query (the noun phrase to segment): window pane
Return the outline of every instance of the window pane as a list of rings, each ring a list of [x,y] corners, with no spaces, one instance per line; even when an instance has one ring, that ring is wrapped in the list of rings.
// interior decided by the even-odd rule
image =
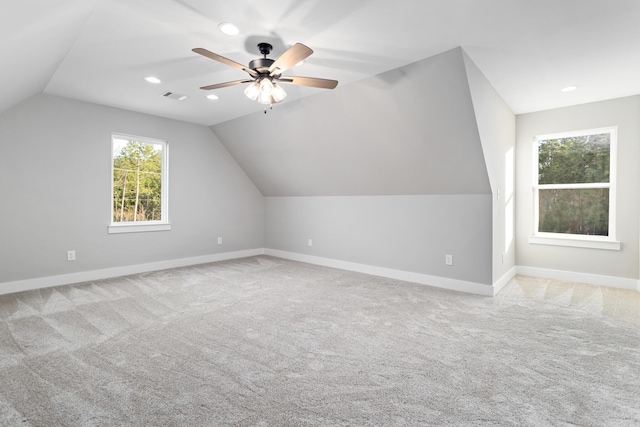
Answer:
[[[599,189],[539,189],[539,232],[562,233],[589,235],[608,235],[609,205],[609,189],[603,188]]]
[[[130,140],[114,139],[113,150],[113,222],[129,222],[160,221],[162,217],[162,155],[163,145]]]
[[[544,140],[538,141],[538,184],[600,183],[609,182],[610,148],[610,133],[597,134]]]

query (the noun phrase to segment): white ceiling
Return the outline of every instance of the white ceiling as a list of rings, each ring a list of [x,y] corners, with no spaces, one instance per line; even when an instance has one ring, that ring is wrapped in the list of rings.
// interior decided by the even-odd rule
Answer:
[[[638,94],[640,89],[640,0],[631,0],[189,0],[0,0],[0,83],[2,91],[0,112],[37,93],[52,94],[207,125],[211,125],[261,110],[263,106],[244,97],[242,85],[218,90],[219,100],[209,101],[200,86],[244,78],[247,74],[191,52],[191,48],[202,47],[244,64],[260,56],[255,45],[262,40],[275,45],[271,58],[276,58],[297,41],[307,45],[315,51],[305,64],[284,74],[340,80],[339,87],[428,57],[461,45],[516,114]],[[322,90],[287,85],[287,102]],[[237,36],[223,35],[217,28],[219,22],[234,22],[242,32]],[[167,91],[188,95],[183,103],[160,96]],[[142,79],[151,74],[163,81],[155,86]],[[559,90],[568,85],[578,85],[578,90],[566,94]]]

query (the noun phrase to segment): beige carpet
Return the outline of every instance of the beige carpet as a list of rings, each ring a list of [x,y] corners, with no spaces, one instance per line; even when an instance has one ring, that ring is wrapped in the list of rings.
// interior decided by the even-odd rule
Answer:
[[[486,298],[264,256],[81,284],[0,296],[0,425],[21,426],[425,426],[575,426],[640,426],[640,299],[637,292],[516,277],[496,298]]]

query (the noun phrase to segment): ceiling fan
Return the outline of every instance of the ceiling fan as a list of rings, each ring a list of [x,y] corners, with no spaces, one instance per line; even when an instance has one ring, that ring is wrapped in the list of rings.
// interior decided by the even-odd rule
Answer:
[[[264,57],[253,60],[246,66],[202,48],[195,48],[191,51],[249,73],[249,78],[205,86],[199,88],[205,90],[212,90],[245,83],[251,83],[244,91],[247,97],[262,104],[268,105],[280,102],[286,97],[286,93],[279,84],[280,83],[328,89],[334,89],[339,82],[335,80],[305,77],[288,77],[281,74],[313,54],[313,50],[301,43],[297,43],[286,51],[276,60],[266,58],[273,48],[270,43],[258,43],[258,49]]]

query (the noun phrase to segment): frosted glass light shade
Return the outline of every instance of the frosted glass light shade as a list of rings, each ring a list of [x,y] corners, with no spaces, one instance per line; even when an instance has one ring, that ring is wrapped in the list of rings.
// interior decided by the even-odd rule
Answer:
[[[268,94],[264,92],[260,92],[260,94],[257,99],[258,102],[265,105],[272,104],[272,98],[271,94]]]
[[[276,103],[281,102],[287,95],[283,88],[280,86],[274,83],[272,93],[272,97],[275,102]]]
[[[270,95],[271,95],[274,86],[270,79],[268,78],[263,78],[260,82],[260,90],[261,94]]]
[[[255,101],[261,93],[259,84],[256,82],[254,82],[247,87],[244,92],[246,96],[250,99]]]

